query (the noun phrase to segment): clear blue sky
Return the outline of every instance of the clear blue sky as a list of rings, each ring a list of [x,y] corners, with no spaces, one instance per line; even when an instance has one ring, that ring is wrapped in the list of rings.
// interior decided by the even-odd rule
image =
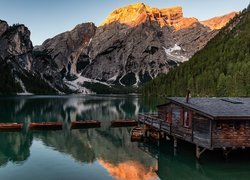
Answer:
[[[186,17],[195,17],[200,20],[204,20],[216,16],[222,15],[234,11],[239,11],[247,7],[249,0],[143,0],[139,1],[135,0],[0,0],[0,19],[5,20],[11,25],[15,23],[24,23],[31,31],[31,38],[34,45],[40,44],[45,40],[65,31],[70,30],[76,25],[85,22],[93,22],[98,25],[115,9],[126,5],[141,2],[153,7],[164,8],[171,7],[179,5],[183,7],[184,15]]]

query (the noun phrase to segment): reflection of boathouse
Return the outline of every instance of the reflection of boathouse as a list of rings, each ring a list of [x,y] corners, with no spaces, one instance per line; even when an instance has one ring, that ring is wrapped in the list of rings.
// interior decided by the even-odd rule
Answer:
[[[168,98],[168,103],[158,106],[158,114],[139,114],[139,122],[145,124],[146,130],[150,129],[154,129],[163,134],[173,137],[175,145],[177,145],[177,139],[183,140],[192,143],[196,145],[196,157],[199,158],[202,152],[206,149],[213,150],[213,149],[222,148],[226,154],[232,149],[250,147],[250,98],[196,98],[188,99],[176,97]]]

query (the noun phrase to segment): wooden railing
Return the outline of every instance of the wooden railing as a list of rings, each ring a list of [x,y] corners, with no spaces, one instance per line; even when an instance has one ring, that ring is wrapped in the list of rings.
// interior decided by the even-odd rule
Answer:
[[[169,126],[168,122],[165,121],[159,117],[158,113],[150,113],[142,114],[140,113],[138,117],[139,122],[141,122],[157,129],[158,130],[160,130],[170,132],[171,127]]]
[[[168,134],[172,134],[173,133],[178,136],[183,136],[183,134],[190,135],[191,135],[191,129],[186,128],[178,126],[171,125],[167,122],[165,121],[161,118],[159,116],[157,113],[148,113],[144,114],[140,113],[138,117],[138,121],[144,124],[146,124],[156,129],[157,130],[167,132]],[[172,121],[178,121],[177,119],[173,119]]]

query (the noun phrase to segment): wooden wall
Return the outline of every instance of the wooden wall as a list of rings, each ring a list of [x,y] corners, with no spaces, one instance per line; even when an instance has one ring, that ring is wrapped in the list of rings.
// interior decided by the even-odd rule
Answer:
[[[240,120],[228,121],[224,120],[219,122],[221,122],[221,128],[219,128],[218,123],[217,125],[216,121],[213,121],[212,139],[212,143],[214,148],[233,147],[237,148],[244,147],[250,147],[250,127],[247,127],[246,125],[246,121]]]

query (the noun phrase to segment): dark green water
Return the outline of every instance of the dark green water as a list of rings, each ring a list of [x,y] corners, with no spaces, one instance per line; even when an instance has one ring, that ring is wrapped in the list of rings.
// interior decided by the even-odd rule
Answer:
[[[95,180],[102,179],[127,179],[131,180],[144,179],[227,179],[249,179],[250,175],[250,153],[246,151],[233,152],[230,156],[228,160],[224,160],[220,151],[212,152],[206,152],[203,156],[200,164],[196,163],[194,155],[195,151],[194,146],[184,143],[179,144],[177,155],[174,155],[172,142],[162,142],[159,147],[153,142],[137,143],[139,142],[130,142],[130,132],[131,128],[110,128],[110,121],[116,119],[133,119],[137,118],[138,112],[149,112],[155,110],[155,105],[161,102],[154,100],[143,100],[136,96],[57,96],[53,97],[47,96],[32,96],[30,97],[18,97],[0,98],[0,122],[22,122],[26,124],[30,122],[59,121],[64,123],[64,130],[60,131],[40,131],[4,132],[0,132],[0,180],[14,180],[19,179],[23,180],[44,179],[48,180],[77,179],[91,179]],[[89,119],[99,120],[102,124],[102,128],[83,130],[70,130],[69,127],[70,122],[78,120],[91,120]]]

